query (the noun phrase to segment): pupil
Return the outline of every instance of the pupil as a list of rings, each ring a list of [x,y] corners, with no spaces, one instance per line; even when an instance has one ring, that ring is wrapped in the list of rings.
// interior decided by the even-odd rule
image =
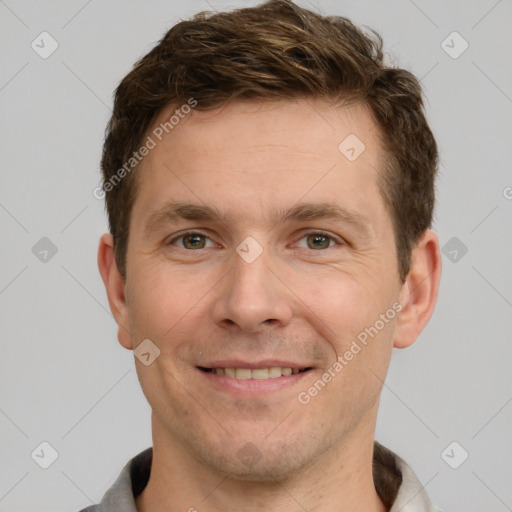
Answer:
[[[329,239],[327,236],[321,235],[311,235],[310,237],[310,241],[312,241],[313,248],[315,249],[324,248],[328,247],[329,243]]]
[[[192,248],[196,248],[203,245],[201,242],[203,242],[202,237],[201,235],[189,235],[184,238],[185,243],[185,246],[191,246]]]

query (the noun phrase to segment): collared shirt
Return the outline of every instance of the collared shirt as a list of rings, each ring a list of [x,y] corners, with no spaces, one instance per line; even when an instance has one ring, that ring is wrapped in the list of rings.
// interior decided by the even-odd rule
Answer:
[[[411,469],[401,458],[375,441],[374,447],[373,472],[375,487],[379,496],[390,512],[440,512],[437,508],[432,505],[423,487]],[[137,512],[135,499],[144,489],[149,481],[152,459],[152,448],[150,447],[137,455],[126,464],[116,481],[104,495],[100,504],[87,507],[79,512]]]

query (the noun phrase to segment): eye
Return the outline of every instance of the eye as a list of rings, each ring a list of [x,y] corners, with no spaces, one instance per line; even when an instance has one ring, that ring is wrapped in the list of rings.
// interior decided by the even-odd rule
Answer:
[[[175,245],[184,249],[191,250],[202,249],[216,246],[207,236],[198,232],[187,232],[170,240],[166,245]],[[323,232],[314,232],[303,235],[297,244],[297,247],[315,250],[325,250],[341,243],[333,237],[333,236]]]
[[[338,245],[338,242],[334,238],[334,237],[326,233],[320,232],[316,232],[312,233],[309,233],[303,236],[300,240],[306,240],[306,246],[302,245],[297,245],[302,248],[306,248],[316,250],[321,250],[330,248],[333,245]]]
[[[195,232],[188,232],[174,238],[165,244],[168,245],[177,245],[178,247],[190,250],[201,249],[206,248],[207,241],[210,241],[210,247],[214,246],[213,242],[205,235],[201,233]]]

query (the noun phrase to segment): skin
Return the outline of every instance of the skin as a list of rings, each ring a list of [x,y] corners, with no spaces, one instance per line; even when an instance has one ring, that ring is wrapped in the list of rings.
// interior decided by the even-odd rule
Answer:
[[[160,349],[160,354],[148,367],[135,359],[140,384],[152,408],[153,464],[149,484],[136,501],[138,512],[252,510],[297,511],[385,511],[373,485],[371,461],[379,398],[393,347],[405,348],[414,342],[430,318],[437,298],[441,266],[439,243],[435,233],[427,229],[412,252],[411,269],[404,284],[400,281],[392,222],[379,188],[376,172],[384,167],[378,129],[364,106],[335,107],[320,100],[234,102],[210,112],[193,111],[148,153],[141,165],[139,189],[133,206],[127,255],[127,280],[123,282],[114,259],[111,234],[101,236],[97,261],[119,329],[118,340],[129,351],[148,338]],[[282,360],[313,368],[290,385],[270,392],[240,393],[213,384],[213,380],[196,367],[211,361],[236,358],[243,361]],[[307,405],[299,402],[298,393],[307,391],[366,328],[372,325],[395,304],[402,308]],[[217,221],[174,220],[146,233],[143,228],[151,215],[170,199],[217,207],[223,218]],[[366,229],[338,219],[282,221],[272,215],[278,207],[287,210],[299,203],[328,201],[360,215]],[[337,148],[349,134],[355,134],[367,147],[352,163]],[[247,263],[235,250],[250,235],[263,251],[252,263]],[[197,248],[179,237],[186,230],[198,231]],[[239,455],[248,445],[256,455],[251,465]],[[169,118],[176,106],[161,112],[154,126]],[[319,229],[331,238],[315,239]]]

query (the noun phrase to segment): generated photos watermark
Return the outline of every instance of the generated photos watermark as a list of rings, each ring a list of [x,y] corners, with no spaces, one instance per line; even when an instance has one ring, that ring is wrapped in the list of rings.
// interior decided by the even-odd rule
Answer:
[[[380,314],[379,318],[371,326],[367,327],[360,332],[352,342],[349,348],[341,355],[337,359],[322,375],[314,384],[305,391],[300,392],[297,397],[299,402],[304,405],[309,404],[313,397],[317,396],[319,392],[323,390],[329,382],[339,374],[354,358],[358,354],[368,345],[369,339],[373,339],[390,321],[394,319],[403,308],[402,303],[396,302],[384,313]]]
[[[131,157],[107,180],[101,186],[97,186],[93,191],[93,196],[97,199],[101,200],[105,198],[106,194],[115,188],[149,153],[153,149],[157,146],[158,142],[161,142],[165,134],[169,134],[192,110],[199,103],[193,98],[189,98],[186,103],[177,108],[167,121],[161,123],[152,130],[151,134],[147,136],[144,142],[137,151],[134,151]]]

